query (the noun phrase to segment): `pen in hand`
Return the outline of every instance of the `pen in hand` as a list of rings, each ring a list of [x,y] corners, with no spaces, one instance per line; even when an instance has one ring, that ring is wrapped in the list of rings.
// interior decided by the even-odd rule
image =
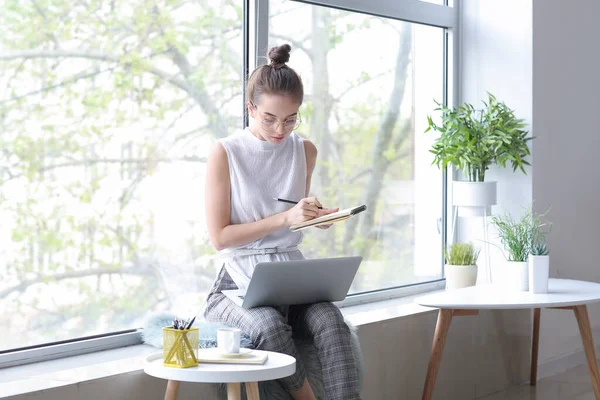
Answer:
[[[299,202],[290,200],[279,198],[277,198],[273,197],[272,199],[276,201],[283,202],[291,204],[299,204],[297,203]],[[318,206],[317,205],[318,209],[323,209],[323,207]]]

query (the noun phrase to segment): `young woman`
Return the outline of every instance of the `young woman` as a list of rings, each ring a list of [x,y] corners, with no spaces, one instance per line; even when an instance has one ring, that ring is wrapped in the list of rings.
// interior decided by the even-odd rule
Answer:
[[[316,197],[308,197],[312,173],[316,162],[317,150],[314,144],[293,132],[300,122],[299,108],[303,100],[303,85],[297,73],[288,66],[290,45],[272,47],[268,54],[270,64],[259,67],[250,76],[247,89],[247,108],[252,119],[249,127],[237,134],[218,141],[212,150],[208,160],[206,188],[206,209],[209,234],[214,247],[226,256],[214,285],[208,296],[205,313],[205,319],[236,327],[249,334],[257,348],[297,356],[292,336],[292,329],[304,329],[312,336],[319,353],[327,400],[359,400],[358,375],[351,348],[351,335],[339,309],[333,304],[324,302],[310,305],[283,307],[260,307],[247,310],[237,306],[220,291],[247,287],[257,262],[304,259],[297,246],[302,242],[302,232],[289,232],[289,226],[338,210],[320,210],[321,204]],[[279,380],[295,400],[315,400],[315,396],[306,378],[306,373],[301,360],[297,359],[295,375]],[[299,201],[295,206],[273,200],[274,196]]]

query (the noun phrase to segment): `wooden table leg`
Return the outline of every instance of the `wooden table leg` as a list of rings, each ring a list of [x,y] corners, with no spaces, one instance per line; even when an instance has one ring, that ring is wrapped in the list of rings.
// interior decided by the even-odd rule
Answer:
[[[530,382],[530,386],[535,386],[537,382],[538,355],[539,343],[540,316],[541,309],[536,307],[533,311],[533,323],[532,344],[531,359]]]
[[[241,388],[240,383],[227,383],[227,399],[230,400],[241,400]]]
[[[245,385],[247,397],[247,400],[260,400],[259,395],[259,389],[258,382],[246,382]]]
[[[574,310],[577,320],[588,364],[594,392],[597,400],[600,400],[600,376],[593,339],[588,313],[586,304],[580,306],[576,306]]]
[[[458,316],[474,316],[479,314],[479,310],[473,309],[454,309],[451,311],[453,311],[452,315],[453,317]]]
[[[447,335],[451,322],[453,314],[453,310],[449,309],[440,309],[439,311],[435,333],[433,341],[427,373],[422,398],[424,400],[431,400],[433,393],[436,379]]]
[[[181,382],[179,381],[169,380],[168,382],[164,400],[176,400],[177,398],[179,386]]]

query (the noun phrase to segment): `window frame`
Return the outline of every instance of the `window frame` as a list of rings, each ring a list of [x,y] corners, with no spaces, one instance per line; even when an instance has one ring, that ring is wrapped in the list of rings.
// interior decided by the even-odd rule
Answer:
[[[443,100],[445,104],[457,104],[458,73],[459,11],[459,0],[454,0],[452,6],[444,5],[439,5],[419,0],[405,0],[401,1],[387,0],[291,0],[296,2],[333,8],[408,22],[444,28],[446,33],[446,39],[444,45],[444,77]],[[125,331],[115,332],[26,347],[0,351],[0,369],[15,366],[140,344],[142,343],[141,329],[132,329]],[[250,69],[266,63],[265,55],[268,48],[268,32],[269,0],[243,0],[243,65],[241,66],[245,79],[243,83],[243,105],[244,109],[242,127],[247,126],[248,117],[245,101],[245,92],[246,82]],[[342,307],[392,299],[440,289],[445,286],[445,278],[351,295],[345,300],[336,304]],[[447,201],[447,177],[445,173],[442,179],[443,205],[441,227],[442,243],[446,244],[447,232],[447,217],[450,211]],[[442,276],[444,276],[444,261],[442,257]]]
[[[134,345],[142,344],[141,329],[132,329],[130,330],[103,334],[37,345],[26,347],[7,350],[0,352],[0,369],[5,368],[68,357]]]

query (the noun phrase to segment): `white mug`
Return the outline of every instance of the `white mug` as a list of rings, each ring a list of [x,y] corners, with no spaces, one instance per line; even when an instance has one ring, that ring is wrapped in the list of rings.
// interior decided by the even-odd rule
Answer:
[[[221,353],[239,353],[240,349],[240,339],[241,331],[236,328],[220,328],[217,332],[217,347]]]

